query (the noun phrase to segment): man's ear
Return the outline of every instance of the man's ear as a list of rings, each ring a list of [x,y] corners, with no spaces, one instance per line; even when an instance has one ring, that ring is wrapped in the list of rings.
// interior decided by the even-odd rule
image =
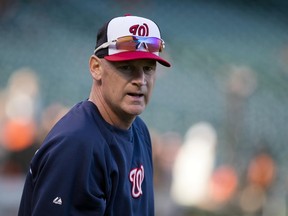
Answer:
[[[94,55],[93,54],[90,58],[89,62],[91,77],[92,75],[93,79],[97,80],[101,80],[102,73],[101,66],[101,59]]]

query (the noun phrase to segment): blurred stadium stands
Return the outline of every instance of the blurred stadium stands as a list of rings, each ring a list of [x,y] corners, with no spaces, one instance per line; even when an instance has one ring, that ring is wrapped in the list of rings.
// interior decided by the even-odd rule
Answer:
[[[91,81],[89,75],[88,60],[94,49],[97,29],[112,17],[128,13],[147,17],[159,23],[166,46],[165,55],[172,63],[172,69],[167,69],[159,66],[159,74],[152,99],[148,108],[142,115],[153,133],[155,144],[155,174],[157,181],[167,181],[166,188],[156,188],[156,199],[157,215],[230,215],[287,216],[288,173],[287,169],[288,163],[288,110],[288,2],[284,0],[213,0],[156,1],[126,0],[86,0],[82,2],[74,0],[60,0],[56,1],[40,0],[0,0],[0,129],[2,134],[9,115],[8,103],[12,97],[13,75],[28,70],[37,77],[37,93],[31,94],[33,111],[32,119],[43,128],[34,138],[32,147],[24,152],[9,148],[3,144],[0,148],[0,165],[2,172],[0,179],[1,188],[5,188],[7,184],[15,183],[14,189],[10,191],[10,196],[0,196],[0,212],[4,215],[15,215],[22,189],[24,171],[31,156],[45,134],[53,122],[43,122],[44,112],[49,107],[55,115],[47,114],[49,119],[58,118],[65,108],[71,107],[75,103],[88,97]],[[214,153],[213,169],[211,175],[216,180],[218,168],[228,165],[237,173],[237,186],[225,202],[216,201],[214,196],[214,206],[200,205],[182,206],[169,197],[172,177],[173,163],[164,159],[169,149],[176,154],[174,145],[164,146],[168,142],[167,135],[171,132],[178,134],[177,145],[181,136],[184,144],[186,132],[200,122],[209,123],[217,135],[217,146]],[[268,156],[253,173],[260,173],[259,176],[267,175],[266,170],[270,170],[273,174],[272,179],[264,181],[264,177],[251,177],[252,164],[264,151]],[[263,200],[263,202],[253,204],[245,202],[250,196],[252,200]],[[28,102],[24,99],[17,103],[23,109]],[[20,173],[18,180],[7,182],[8,177],[15,179],[15,173]],[[16,161],[16,165],[11,164],[9,160]],[[218,188],[223,199],[224,192]],[[25,161],[25,167],[18,166]]]

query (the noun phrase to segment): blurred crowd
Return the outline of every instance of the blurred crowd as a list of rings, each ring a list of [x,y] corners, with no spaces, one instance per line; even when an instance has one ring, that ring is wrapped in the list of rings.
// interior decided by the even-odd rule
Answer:
[[[277,176],[277,164],[268,149],[261,149],[253,154],[244,173],[238,171],[233,163],[228,164],[217,164],[217,156],[218,134],[210,122],[199,122],[191,126],[184,137],[176,132],[169,132],[161,133],[155,130],[150,130],[152,139],[155,182],[156,216],[195,215],[230,215],[268,216],[277,215],[277,199],[271,198],[273,183]],[[25,174],[29,169],[29,162],[52,126],[66,113],[69,108],[58,102],[44,107],[41,98],[37,74],[29,68],[22,68],[13,73],[10,77],[5,88],[0,91],[0,173],[2,188],[6,188],[6,195],[0,197],[0,211],[6,215],[15,215],[17,210]],[[231,94],[238,96],[249,94],[248,87],[242,88],[240,83],[231,78]],[[14,204],[7,205],[7,194],[14,192],[15,197],[10,199]],[[246,89],[245,93],[238,90]],[[230,124],[231,129],[236,128]]]
[[[52,104],[44,108],[41,102],[38,78],[36,73],[32,70],[28,68],[22,68],[12,74],[5,89],[1,89],[0,96],[0,126],[1,130],[0,137],[0,174],[6,176],[17,175],[26,173],[29,168],[29,163],[33,155],[50,129],[55,123],[67,110],[65,106],[59,103]]]
[[[0,89],[0,192],[0,215],[11,216],[16,216],[24,183],[24,178],[29,169],[29,164],[31,159],[50,129],[58,119],[62,117],[68,108],[60,103],[54,103],[44,107],[41,101],[39,82],[36,72],[28,68],[21,68],[11,74],[5,88]]]
[[[241,173],[236,167],[231,164],[222,164],[216,165],[217,149],[217,135],[211,124],[204,122],[200,122],[190,127],[183,139],[176,133],[158,134],[154,134],[154,152],[155,176],[157,215],[162,216],[178,215],[185,216],[198,216],[205,215],[232,216],[230,215],[241,216],[249,215],[258,216],[267,216],[278,215],[279,211],[277,204],[278,198],[272,198],[274,180],[277,178],[277,165],[273,157],[267,149],[262,149],[256,152],[250,159],[244,173]]]

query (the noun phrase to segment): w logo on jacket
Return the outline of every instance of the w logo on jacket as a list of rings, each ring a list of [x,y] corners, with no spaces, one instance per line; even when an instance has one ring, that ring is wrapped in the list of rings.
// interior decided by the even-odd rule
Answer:
[[[129,175],[129,179],[132,185],[131,189],[131,193],[133,197],[134,198],[138,198],[143,194],[141,186],[144,179],[144,168],[142,164],[140,167],[141,168],[135,168],[131,170]]]

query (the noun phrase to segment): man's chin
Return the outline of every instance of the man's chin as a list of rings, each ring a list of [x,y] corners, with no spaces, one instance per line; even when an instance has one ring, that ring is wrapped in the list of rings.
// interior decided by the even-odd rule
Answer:
[[[129,108],[129,109],[128,113],[133,116],[137,116],[141,114],[145,109],[145,106],[139,106],[141,105],[136,106],[134,105],[130,107]]]

